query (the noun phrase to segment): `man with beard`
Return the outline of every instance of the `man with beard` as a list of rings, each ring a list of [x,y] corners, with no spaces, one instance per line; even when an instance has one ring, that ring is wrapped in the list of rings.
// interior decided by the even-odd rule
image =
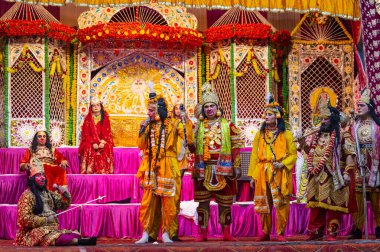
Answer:
[[[272,208],[274,204],[276,209],[277,227],[277,241],[285,241],[284,234],[290,210],[289,198],[293,191],[292,174],[292,169],[295,164],[297,157],[297,152],[291,131],[285,129],[285,122],[283,118],[284,112],[277,102],[276,103],[270,94],[263,117],[266,118],[260,130],[255,136],[252,146],[252,152],[248,174],[248,176],[252,177],[251,186],[255,188],[254,205],[256,213],[260,213],[260,218],[264,236],[260,238],[260,241],[269,241],[272,227]]]
[[[44,173],[43,164],[36,158],[32,158],[30,164],[30,172],[28,182],[28,189],[25,190],[18,201],[18,206],[17,231],[15,241],[17,245],[28,246],[54,246],[77,245],[96,245],[96,237],[81,240],[81,236],[78,232],[58,229],[58,220],[55,211],[69,208],[71,201],[71,196],[65,187],[58,187],[59,192],[52,192],[46,189],[47,180]]]
[[[196,131],[196,144],[195,163],[193,175],[194,179],[194,200],[199,203],[197,210],[200,229],[200,235],[196,241],[207,241],[207,231],[210,212],[210,201],[213,197],[218,204],[219,216],[219,222],[221,225],[225,242],[234,240],[230,233],[230,226],[232,222],[231,207],[237,190],[236,179],[241,178],[241,167],[240,148],[244,148],[244,140],[240,130],[234,124],[227,121],[222,115],[218,96],[209,83],[205,83],[202,88],[202,111]]]
[[[157,238],[159,225],[157,224],[162,221],[162,240],[165,244],[173,242],[172,238],[176,235],[176,224],[175,220],[179,210],[176,206],[176,201],[180,192],[180,188],[177,188],[181,177],[179,165],[177,158],[179,150],[177,148],[178,137],[184,140],[185,136],[184,127],[186,127],[188,144],[189,151],[194,151],[194,139],[192,129],[192,123],[188,119],[185,126],[178,118],[168,117],[168,112],[166,100],[161,95],[157,95],[153,89],[153,83],[150,83],[151,92],[149,94],[147,114],[149,118],[141,123],[141,127],[137,141],[137,145],[143,153],[143,159],[136,176],[140,180],[140,184],[144,191],[141,203],[140,212],[140,219],[143,229],[143,234],[141,239],[135,242],[138,244],[146,243]],[[181,119],[186,117],[186,113],[181,113]],[[153,234],[156,237],[148,237]]]
[[[35,133],[33,138],[32,145],[29,149],[27,149],[20,163],[20,171],[29,171],[31,167],[30,164],[30,160],[33,158],[38,158],[43,164],[44,172],[47,179],[47,190],[54,190],[53,184],[67,186],[66,169],[68,165],[67,161],[60,152],[53,147],[50,141],[49,134],[45,131],[39,131]]]
[[[341,136],[339,111],[335,107],[331,107],[328,96],[324,99],[321,99],[319,105],[319,115],[322,124],[319,132],[314,135],[310,144],[306,146],[304,139],[301,139],[300,144],[308,156],[307,161],[308,182],[307,189],[307,206],[311,209],[308,227],[310,234],[307,240],[317,240],[323,237],[326,224],[328,227],[328,234],[327,241],[336,240],[337,233],[339,232],[340,221],[342,213],[348,213],[352,211],[356,208],[353,196],[350,192],[350,188],[354,187],[354,172],[355,164],[354,160],[355,152],[355,148],[353,140],[349,133]]]
[[[376,239],[380,238],[380,187],[380,175],[379,171],[380,149],[380,119],[375,112],[375,104],[370,97],[370,89],[364,89],[358,102],[358,116],[353,127],[354,133],[353,131],[357,144],[357,148],[358,166],[355,177],[356,181],[356,196],[358,212],[353,215],[354,219],[354,230],[351,237],[349,239],[362,239],[362,229],[364,221],[364,207],[363,184],[363,178],[361,172],[361,168],[364,171],[366,192],[371,202],[376,224],[375,234]]]

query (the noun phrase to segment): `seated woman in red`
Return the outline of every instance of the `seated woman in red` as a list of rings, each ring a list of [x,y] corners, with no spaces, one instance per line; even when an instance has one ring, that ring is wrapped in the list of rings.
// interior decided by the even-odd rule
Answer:
[[[86,173],[90,174],[94,173],[103,174],[109,174],[114,172],[113,142],[108,113],[105,111],[103,106],[99,99],[95,98],[91,100],[89,112],[84,121],[82,129],[81,141],[78,152],[81,160],[80,171],[82,175]]]
[[[63,186],[67,186],[66,169],[68,165],[67,161],[61,153],[53,147],[50,141],[49,134],[45,131],[38,131],[34,136],[32,142],[32,146],[28,149],[26,151],[20,163],[20,170],[30,172],[30,162],[32,158],[36,158],[40,160],[43,164],[44,172],[48,180],[47,189],[53,190],[53,184],[55,184]]]

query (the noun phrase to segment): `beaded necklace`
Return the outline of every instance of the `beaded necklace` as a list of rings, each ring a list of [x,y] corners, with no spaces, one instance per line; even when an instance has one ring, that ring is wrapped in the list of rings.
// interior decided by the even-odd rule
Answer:
[[[336,133],[337,132],[333,131],[330,136],[330,139],[329,144],[322,159],[319,161],[317,166],[315,167],[314,168],[313,163],[315,148],[317,147],[319,138],[320,138],[320,133],[316,136],[314,136],[310,149],[308,157],[307,162],[308,171],[312,174],[314,175],[318,175],[324,167],[330,155],[331,155],[335,140]]]

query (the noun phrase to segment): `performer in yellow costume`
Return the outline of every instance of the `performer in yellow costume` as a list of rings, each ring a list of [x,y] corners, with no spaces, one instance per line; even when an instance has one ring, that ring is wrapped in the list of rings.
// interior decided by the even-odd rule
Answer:
[[[232,203],[237,190],[236,181],[241,175],[241,167],[240,148],[244,148],[244,140],[240,130],[234,124],[227,121],[222,115],[217,94],[213,91],[210,84],[205,83],[202,88],[203,92],[202,97],[202,113],[199,117],[199,123],[196,132],[196,148],[195,163],[193,175],[194,179],[194,200],[200,204],[197,210],[200,229],[200,235],[196,241],[207,241],[207,230],[210,211],[210,201],[213,197],[218,204],[219,216],[219,221],[222,226],[224,241],[230,241],[234,240],[230,233],[230,225],[232,221],[231,208]]]
[[[284,233],[289,214],[289,197],[292,193],[293,188],[292,179],[292,169],[295,164],[297,157],[297,152],[291,131],[285,129],[285,123],[283,117],[284,111],[274,99],[270,97],[263,116],[266,120],[262,125],[260,130],[255,136],[253,143],[252,152],[248,174],[248,176],[252,177],[251,186],[255,188],[254,199],[254,207],[256,212],[260,214],[260,218],[264,236],[260,238],[261,242],[270,240],[270,234],[272,226],[272,208],[274,204],[276,209],[277,225],[277,239],[280,241],[286,241],[284,237]]]
[[[358,101],[358,117],[353,128],[353,135],[355,136],[357,143],[357,147],[360,151],[357,156],[358,158],[358,166],[362,165],[364,169],[367,197],[371,202],[376,226],[375,233],[376,239],[380,239],[380,174],[379,170],[380,152],[380,119],[375,112],[375,103],[370,98],[370,89],[365,89],[362,93],[361,97]],[[354,219],[354,230],[350,239],[362,239],[362,229],[365,217],[364,212],[363,182],[360,167],[356,171],[356,196],[358,212],[353,215]]]
[[[148,109],[148,113],[149,118],[141,123],[141,127],[137,143],[139,149],[143,151],[144,155],[142,162],[138,171],[137,176],[144,191],[140,209],[140,219],[144,231],[141,239],[135,243],[148,243],[150,233],[158,233],[158,227],[154,226],[155,219],[161,218],[163,231],[162,239],[164,243],[173,242],[170,238],[173,223],[177,217],[178,209],[176,206],[176,194],[179,193],[178,184],[178,176],[180,180],[179,164],[177,158],[178,151],[177,146],[178,137],[185,139],[184,127],[180,120],[168,117],[167,105],[163,97],[153,91],[149,94]],[[192,125],[188,119],[186,126],[188,145],[189,149],[194,151],[194,139],[192,131]],[[182,119],[187,115],[182,114]]]

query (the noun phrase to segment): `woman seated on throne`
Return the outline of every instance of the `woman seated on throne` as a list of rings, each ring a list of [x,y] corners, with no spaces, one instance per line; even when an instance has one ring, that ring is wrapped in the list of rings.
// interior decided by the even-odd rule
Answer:
[[[94,173],[101,174],[109,174],[114,172],[113,142],[108,113],[104,109],[103,105],[99,99],[95,97],[91,101],[89,112],[84,121],[81,140],[78,152],[81,160],[80,170],[81,174],[90,174]]]

